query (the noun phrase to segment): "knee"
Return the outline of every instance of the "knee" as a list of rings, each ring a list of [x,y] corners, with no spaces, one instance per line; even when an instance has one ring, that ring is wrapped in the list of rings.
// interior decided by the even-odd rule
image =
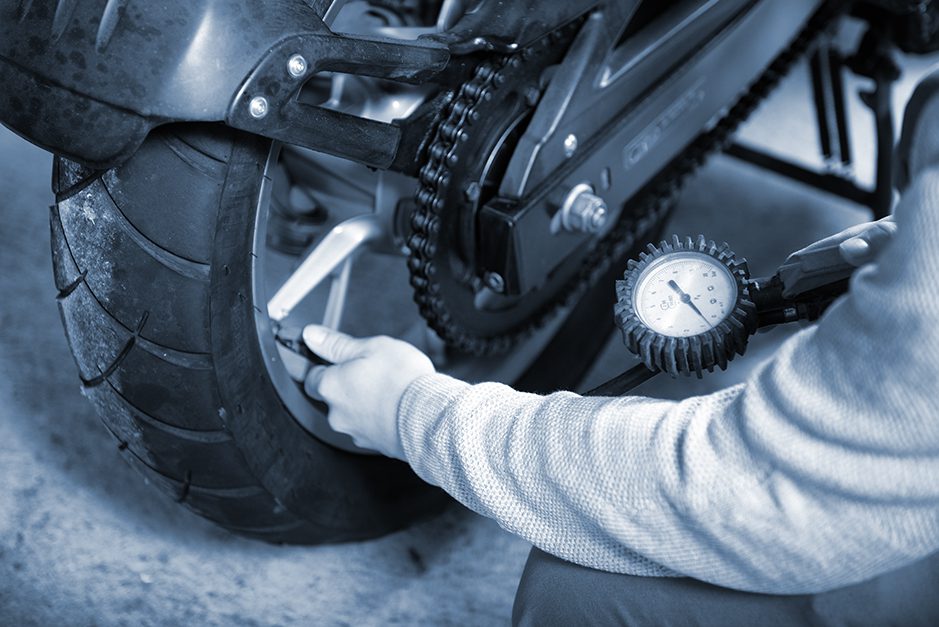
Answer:
[[[553,558],[534,547],[530,553],[517,589],[512,612],[512,622],[513,626],[526,627],[537,625],[546,625],[556,621],[556,614],[566,603],[558,597],[567,595],[563,585],[559,581],[562,569],[555,563]]]
[[[610,600],[620,596],[613,591],[605,580],[616,576],[571,564],[533,547],[530,554],[517,590],[513,607],[512,624],[523,627],[536,626],[619,623],[615,610],[610,604]]]
[[[720,626],[764,624],[781,625],[798,624],[805,614],[808,597],[778,597],[729,590],[684,577],[647,577],[608,573],[575,565],[549,555],[535,548],[531,552],[518,588],[513,609],[513,625],[535,626],[594,624],[600,625],[695,624]]]

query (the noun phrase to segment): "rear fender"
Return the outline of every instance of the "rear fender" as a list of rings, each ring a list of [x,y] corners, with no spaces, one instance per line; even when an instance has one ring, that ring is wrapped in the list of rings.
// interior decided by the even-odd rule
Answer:
[[[284,55],[305,53],[309,66],[306,75],[329,69],[415,82],[424,81],[445,67],[450,54],[442,43],[371,40],[333,34],[322,20],[332,2],[328,0],[192,0],[185,2],[153,2],[149,0],[0,0],[0,121],[34,143],[95,168],[110,167],[130,157],[154,126],[179,121],[224,121],[236,127],[276,137],[288,134],[284,124],[305,124],[302,114],[280,115],[303,81],[289,80]],[[260,127],[256,118],[241,115],[256,94],[271,98],[271,114]],[[312,114],[307,135],[314,136],[326,125],[336,125],[336,113]],[[374,165],[383,165],[387,155],[377,155]]]

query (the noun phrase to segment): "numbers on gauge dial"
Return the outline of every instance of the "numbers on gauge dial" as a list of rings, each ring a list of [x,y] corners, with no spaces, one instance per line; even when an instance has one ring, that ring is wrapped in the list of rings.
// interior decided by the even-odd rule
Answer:
[[[643,271],[639,278],[634,292],[633,305],[640,320],[653,331],[666,336],[677,337],[690,337],[707,331],[717,326],[732,312],[737,298],[737,283],[728,269],[716,259],[706,254],[688,251],[672,253],[656,261]]]

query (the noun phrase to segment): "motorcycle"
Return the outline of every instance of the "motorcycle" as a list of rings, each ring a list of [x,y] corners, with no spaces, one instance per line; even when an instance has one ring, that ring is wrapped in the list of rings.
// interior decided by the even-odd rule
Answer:
[[[318,543],[369,538],[392,531],[441,510],[447,495],[419,480],[405,464],[363,451],[327,426],[326,407],[305,396],[299,329],[316,321],[360,335],[386,334],[406,339],[431,355],[438,369],[467,380],[500,380],[533,392],[575,387],[612,331],[613,279],[646,242],[657,238],[682,181],[711,154],[724,149],[883,210],[889,206],[889,179],[870,192],[730,144],[735,129],[805,53],[811,56],[814,78],[835,88],[843,60],[830,46],[832,27],[849,14],[870,25],[852,70],[888,82],[881,48],[894,44],[911,53],[935,50],[938,19],[931,2],[820,0],[524,0],[273,0],[263,3],[214,0],[156,3],[127,0],[0,0],[0,122],[55,154],[50,224],[58,305],[83,388],[128,461],[164,493],[234,533],[273,542]],[[881,155],[893,138],[882,123]],[[843,141],[825,149],[845,157]],[[874,111],[890,117],[883,96]]]

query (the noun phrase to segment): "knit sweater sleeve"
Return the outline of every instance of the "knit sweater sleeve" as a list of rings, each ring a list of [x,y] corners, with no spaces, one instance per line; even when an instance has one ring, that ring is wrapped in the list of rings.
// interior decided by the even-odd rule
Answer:
[[[678,402],[641,398],[585,398],[564,391],[547,396],[524,394],[499,384],[469,385],[441,375],[424,376],[409,387],[399,406],[399,427],[406,456],[420,477],[442,487],[461,502],[550,553],[587,567],[641,575],[684,575],[736,589],[776,593],[816,592],[850,584],[904,565],[939,550],[939,258],[933,235],[939,233],[939,170],[929,170],[918,179],[897,208],[898,234],[877,262],[857,272],[849,294],[834,305],[819,324],[792,337],[742,385]]]

